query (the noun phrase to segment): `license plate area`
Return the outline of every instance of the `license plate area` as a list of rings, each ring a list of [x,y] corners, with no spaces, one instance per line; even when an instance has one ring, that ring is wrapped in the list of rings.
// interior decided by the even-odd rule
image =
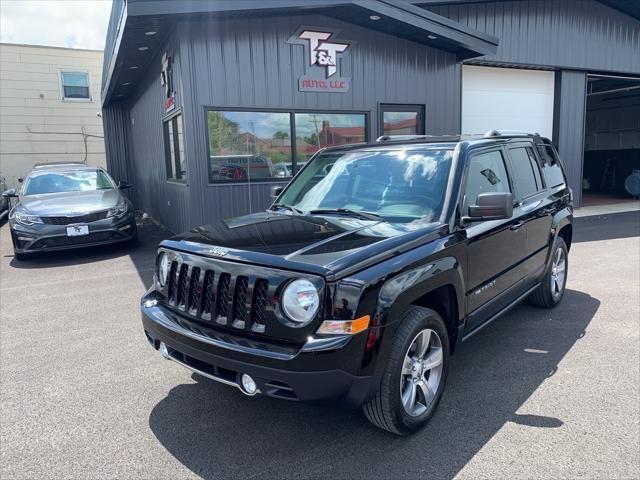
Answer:
[[[88,235],[89,233],[89,229],[88,225],[75,225],[71,226],[67,226],[66,228],[67,234],[68,237],[72,237]]]

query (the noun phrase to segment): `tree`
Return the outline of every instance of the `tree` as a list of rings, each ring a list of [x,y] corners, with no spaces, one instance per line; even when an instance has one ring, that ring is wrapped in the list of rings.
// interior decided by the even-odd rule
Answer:
[[[276,131],[273,135],[273,139],[278,139],[282,140],[290,138],[289,137],[289,133],[285,131],[279,130],[280,131]]]
[[[210,149],[212,153],[219,152],[224,148],[235,149],[239,134],[239,127],[238,123],[230,120],[224,116],[224,112],[212,111],[208,111],[208,126]]]

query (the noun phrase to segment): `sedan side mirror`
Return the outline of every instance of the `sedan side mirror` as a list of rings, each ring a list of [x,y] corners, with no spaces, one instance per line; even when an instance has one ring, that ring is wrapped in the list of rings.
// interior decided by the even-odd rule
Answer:
[[[118,189],[127,189],[132,187],[132,185],[125,181],[119,181],[117,185],[118,187]]]
[[[2,196],[6,198],[17,198],[18,196],[15,189],[13,188],[7,190],[2,193]]]
[[[513,195],[508,192],[487,192],[477,195],[476,204],[469,206],[469,216],[464,218],[465,222],[496,220],[512,218],[513,210]]]
[[[272,200],[274,200],[278,198],[284,189],[285,188],[281,185],[272,185],[271,188],[270,196]]]

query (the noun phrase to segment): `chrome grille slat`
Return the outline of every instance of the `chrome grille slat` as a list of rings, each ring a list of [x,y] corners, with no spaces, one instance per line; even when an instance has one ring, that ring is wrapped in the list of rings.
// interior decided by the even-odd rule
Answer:
[[[201,287],[200,280],[200,275],[201,269],[198,267],[192,267],[189,282],[188,294],[186,303],[189,314],[193,316],[197,316],[198,312]]]
[[[176,304],[179,309],[183,310],[185,309],[185,305],[187,293],[187,276],[189,272],[189,267],[186,263],[182,263],[179,268],[178,281],[177,291],[176,298]]]
[[[249,318],[250,309],[247,309],[247,302],[249,286],[249,281],[247,276],[238,276],[235,280],[233,291],[234,292],[233,307],[233,320],[232,325],[236,328],[243,329],[250,327]]]
[[[261,333],[265,331],[266,315],[266,310],[268,299],[269,282],[264,279],[257,279],[254,283],[251,315],[252,323],[252,330]]]
[[[207,270],[204,275],[202,301],[200,317],[204,320],[210,320],[213,312],[215,312],[216,286],[215,282],[216,276],[214,272],[210,270]]]
[[[177,287],[177,280],[178,262],[174,260],[171,264],[168,285],[168,297],[171,304],[174,305],[176,304]]]
[[[227,273],[221,273],[218,282],[216,309],[216,322],[223,325],[227,325],[227,320],[229,305],[231,276]]]

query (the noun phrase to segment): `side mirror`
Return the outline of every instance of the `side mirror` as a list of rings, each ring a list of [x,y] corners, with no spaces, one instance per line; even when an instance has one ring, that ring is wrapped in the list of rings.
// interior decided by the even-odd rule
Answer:
[[[132,187],[132,185],[127,182],[123,181],[119,181],[117,185],[118,187],[118,189],[127,189]]]
[[[2,193],[2,196],[6,198],[14,198],[18,197],[18,194],[17,194],[15,189],[13,188],[7,190]]]
[[[488,192],[477,195],[476,204],[469,206],[469,216],[463,219],[468,222],[507,219],[512,217],[513,211],[513,195],[508,192]]]
[[[272,185],[271,188],[270,196],[272,200],[274,200],[278,198],[284,189],[284,187],[280,185]]]

